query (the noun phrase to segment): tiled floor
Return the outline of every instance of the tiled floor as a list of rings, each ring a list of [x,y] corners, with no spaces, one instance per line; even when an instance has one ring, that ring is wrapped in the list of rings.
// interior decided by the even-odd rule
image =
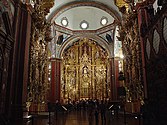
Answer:
[[[110,115],[112,114],[108,112],[108,115],[106,112],[106,122],[101,123],[103,122],[101,120],[101,116],[99,113],[99,120],[97,124],[95,121],[95,117],[93,112],[91,117],[88,117],[89,111],[83,110],[79,111],[75,110],[65,113],[58,113],[57,116],[53,113],[51,113],[50,122],[49,124],[49,117],[48,113],[44,113],[37,116],[34,116],[33,121],[25,122],[22,124],[27,125],[126,125],[142,125],[139,121],[139,120],[134,117],[136,116],[132,116],[128,114],[126,116],[126,121],[125,123],[124,115],[122,114],[119,115],[118,118],[116,116]]]

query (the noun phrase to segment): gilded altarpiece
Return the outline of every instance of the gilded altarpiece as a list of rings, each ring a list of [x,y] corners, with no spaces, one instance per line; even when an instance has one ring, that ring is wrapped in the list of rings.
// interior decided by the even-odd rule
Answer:
[[[109,94],[111,86],[109,80],[107,79],[109,74],[109,69],[110,65],[109,63],[108,54],[105,49],[104,49],[100,46],[94,41],[84,38],[86,39],[81,39],[73,44],[70,48],[66,49],[64,53],[63,54],[63,63],[61,71],[62,75],[61,76],[61,98],[64,99],[78,100],[81,99],[89,99],[87,98],[96,99],[94,98],[100,99],[109,98],[111,94]]]
[[[32,19],[31,26],[32,24],[31,31],[30,51],[30,57],[29,76],[29,82],[27,87],[28,95],[26,104],[28,111],[30,107],[31,112],[32,111],[44,111],[46,110],[47,102],[47,96],[49,89],[48,74],[48,41],[49,43],[51,39],[50,34],[50,27],[49,23],[46,22],[46,18],[45,17],[47,13],[44,6],[46,4],[42,3],[39,3],[41,4],[36,3],[34,6],[32,15]]]
[[[130,112],[139,112],[140,110],[140,105],[143,104],[144,94],[144,90],[143,85],[144,83],[143,78],[142,59],[141,61],[142,56],[141,49],[141,45],[139,37],[139,31],[137,13],[135,12],[131,12],[127,13],[127,12],[123,15],[126,17],[124,21],[124,24],[121,29],[120,27],[119,33],[120,35],[119,40],[122,41],[123,47],[123,52],[125,56],[124,61],[124,71],[125,77],[126,99],[126,110]]]

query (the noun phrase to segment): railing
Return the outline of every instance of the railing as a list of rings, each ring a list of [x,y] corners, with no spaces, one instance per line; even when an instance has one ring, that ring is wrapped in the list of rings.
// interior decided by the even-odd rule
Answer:
[[[48,108],[50,110],[46,111],[25,111],[22,113],[27,113],[27,115],[25,116],[23,116],[23,120],[26,120],[26,122],[29,121],[31,122],[31,125],[34,125],[34,121],[36,117],[37,116],[43,113],[47,113],[47,115],[46,115],[48,119],[48,125],[51,125],[52,123],[51,118],[51,114],[53,111],[57,118],[57,113],[60,112],[67,112],[68,110],[65,106],[61,105],[56,106],[55,104],[51,104],[53,105],[49,105]],[[9,124],[5,124],[3,125],[7,125]]]

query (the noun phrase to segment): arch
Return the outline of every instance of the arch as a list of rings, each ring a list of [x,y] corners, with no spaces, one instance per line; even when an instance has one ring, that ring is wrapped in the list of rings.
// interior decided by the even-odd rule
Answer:
[[[48,16],[47,20],[52,22],[52,20],[56,17],[57,17],[64,12],[72,8],[82,6],[89,6],[98,8],[105,11],[106,12],[112,16],[119,22],[121,18],[120,14],[115,10],[111,8],[110,8],[106,5],[102,3],[98,2],[91,1],[93,2],[71,2],[60,7],[61,8],[56,9]]]
[[[108,53],[109,57],[113,57],[114,53],[115,52],[110,51],[112,50],[109,46],[107,42],[102,38],[98,36],[94,35],[86,34],[82,34],[80,35],[76,35],[69,38],[65,41],[64,42],[61,47],[58,54],[58,57],[61,58],[63,53],[65,49],[73,43],[80,39],[85,38],[91,39],[98,43],[102,48],[106,49],[107,53]]]

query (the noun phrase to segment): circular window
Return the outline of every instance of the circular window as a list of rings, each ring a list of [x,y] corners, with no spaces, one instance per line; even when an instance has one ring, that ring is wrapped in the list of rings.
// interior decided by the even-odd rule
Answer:
[[[83,29],[87,29],[89,27],[89,23],[87,21],[83,20],[80,24],[80,28]]]
[[[108,18],[106,17],[102,17],[100,22],[102,26],[103,24],[103,26],[107,25],[108,21]]]
[[[68,25],[68,19],[65,17],[64,16],[61,20],[61,22],[62,26],[67,27]]]

